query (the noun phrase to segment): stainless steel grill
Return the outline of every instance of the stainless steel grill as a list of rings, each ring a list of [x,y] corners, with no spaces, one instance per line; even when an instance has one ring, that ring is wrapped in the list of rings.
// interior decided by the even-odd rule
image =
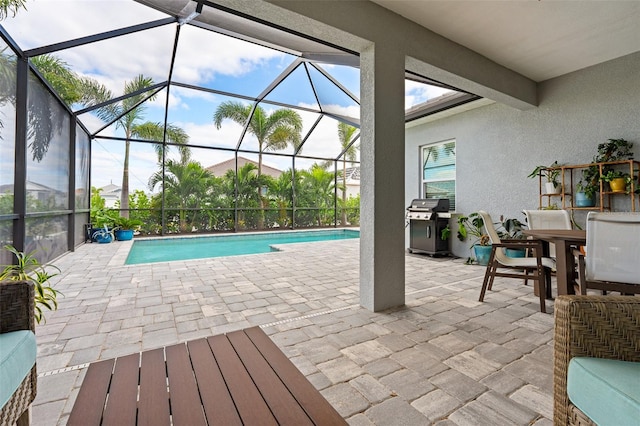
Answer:
[[[433,256],[449,254],[449,241],[441,238],[442,230],[446,227],[451,216],[449,212],[449,199],[414,199],[408,208],[406,216],[409,221],[410,231],[410,245],[408,249],[410,253],[418,252],[428,254]]]

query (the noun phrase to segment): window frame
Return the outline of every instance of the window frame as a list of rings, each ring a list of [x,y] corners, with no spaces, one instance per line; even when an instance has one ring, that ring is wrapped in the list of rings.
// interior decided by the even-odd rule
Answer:
[[[444,182],[453,181],[454,191],[454,199],[450,201],[450,211],[454,211],[456,203],[457,181],[457,174],[456,141],[454,138],[441,141],[422,145],[419,146],[420,168],[419,172],[420,174],[420,196],[423,198],[428,198],[428,195],[426,191],[426,184],[433,182]],[[425,179],[425,153],[429,147],[439,147],[447,144],[453,144],[454,162],[453,179]]]

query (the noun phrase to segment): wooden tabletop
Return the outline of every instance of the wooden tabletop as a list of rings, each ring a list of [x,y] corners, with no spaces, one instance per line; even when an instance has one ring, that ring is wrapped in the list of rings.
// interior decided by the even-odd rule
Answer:
[[[96,425],[188,425],[347,425],[346,421],[338,413],[260,328],[255,327],[198,340],[93,363],[89,367],[67,424],[87,426]]]
[[[586,230],[577,230],[555,229],[534,229],[532,230],[522,230],[523,234],[529,236],[545,240],[555,240],[582,241],[586,242]]]

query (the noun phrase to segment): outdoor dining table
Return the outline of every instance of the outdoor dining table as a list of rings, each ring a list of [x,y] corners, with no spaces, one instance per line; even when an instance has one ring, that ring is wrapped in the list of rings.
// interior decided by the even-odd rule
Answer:
[[[582,230],[550,229],[535,229],[533,230],[524,230],[523,234],[543,241],[545,248],[545,255],[548,255],[548,249],[549,243],[555,244],[556,250],[556,268],[557,290],[557,295],[575,294],[574,285],[575,262],[572,250],[575,248],[586,245],[586,231]]]

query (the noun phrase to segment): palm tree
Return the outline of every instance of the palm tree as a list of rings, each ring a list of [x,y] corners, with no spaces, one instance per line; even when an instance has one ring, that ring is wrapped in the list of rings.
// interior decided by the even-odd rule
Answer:
[[[142,122],[146,108],[142,102],[146,100],[153,100],[156,95],[148,96],[143,90],[149,88],[154,84],[153,80],[140,74],[132,80],[125,83],[123,94],[128,96],[119,103],[113,103],[97,109],[97,115],[106,122],[116,122],[116,128],[122,128],[125,134],[125,149],[120,207],[122,217],[128,217],[129,201],[129,170],[130,138],[137,137],[159,142],[163,141],[165,134],[165,127],[159,123]],[[185,145],[188,141],[188,135],[180,129],[167,124],[166,133],[166,140],[177,145]],[[91,97],[91,101],[84,103],[97,102],[115,98],[107,89],[100,87],[92,87],[95,89]],[[160,159],[164,147],[157,144],[156,148]],[[180,156],[184,158],[187,152],[183,149]]]
[[[338,122],[338,135],[342,150],[344,153],[342,157],[343,168],[342,173],[342,225],[345,226],[347,222],[347,212],[346,210],[347,194],[346,182],[347,178],[346,174],[347,170],[347,162],[354,162],[357,158],[357,152],[358,148],[355,144],[351,144],[353,137],[357,130],[357,128],[342,122]]]
[[[24,8],[26,11],[26,0],[0,0],[0,20],[2,20],[9,16],[10,12],[14,16],[16,15],[20,8]]]
[[[302,171],[302,191],[309,205],[315,207],[317,213],[316,218],[318,226],[322,226],[325,212],[329,209],[333,209],[333,197],[335,186],[334,180],[335,174],[327,171],[319,164],[313,164],[309,170]]]
[[[162,189],[165,193],[165,198],[169,203],[178,205],[179,229],[182,232],[189,232],[195,224],[203,202],[207,200],[207,193],[218,186],[217,178],[211,174],[208,170],[204,169],[199,163],[190,161],[184,162],[171,160],[167,160],[165,174],[160,170],[153,174],[149,180],[149,187],[152,192],[158,184],[162,184]],[[187,215],[189,211],[193,212],[190,221]]]
[[[48,151],[50,143],[55,133],[59,133],[67,116],[56,100],[50,96],[48,90],[29,72],[29,83],[31,94],[27,97],[28,103],[28,126],[27,137],[32,155],[33,161],[41,161]],[[85,88],[92,84],[98,87],[98,83],[90,79],[81,78],[71,70],[68,64],[55,56],[47,54],[31,58],[31,62],[68,106],[80,101],[87,96]],[[8,48],[0,50],[0,108],[7,103],[16,104],[16,76],[17,65],[16,58]],[[0,121],[0,130],[4,122]],[[4,8],[0,4],[0,9]]]
[[[257,172],[258,177],[262,177],[262,155],[264,151],[272,151],[286,148],[287,145],[291,145],[297,150],[301,143],[302,119],[296,111],[289,109],[280,109],[268,114],[261,106],[244,105],[240,102],[228,101],[219,105],[213,117],[216,128],[220,129],[223,119],[229,119],[241,125],[246,125],[248,121],[247,131],[254,135],[258,142],[259,159]],[[258,227],[263,228],[264,210],[261,211]],[[265,201],[261,198],[260,203],[261,210],[265,208]],[[261,188],[256,190],[260,192]]]
[[[278,178],[272,180],[269,186],[269,195],[270,197],[276,205],[278,210],[278,218],[280,226],[284,227],[290,225],[290,218],[287,213],[287,209],[291,208],[293,193],[293,176],[292,169],[289,169],[281,174]]]
[[[246,214],[244,208],[254,208],[262,205],[262,197],[259,191],[264,186],[268,185],[268,175],[257,175],[257,166],[253,163],[247,163],[238,169],[237,173],[232,169],[227,171],[224,177],[225,183],[225,192],[229,200],[237,200],[238,205],[241,207],[238,214],[238,224],[244,226]],[[258,226],[262,227],[262,221],[263,217],[259,215]]]

